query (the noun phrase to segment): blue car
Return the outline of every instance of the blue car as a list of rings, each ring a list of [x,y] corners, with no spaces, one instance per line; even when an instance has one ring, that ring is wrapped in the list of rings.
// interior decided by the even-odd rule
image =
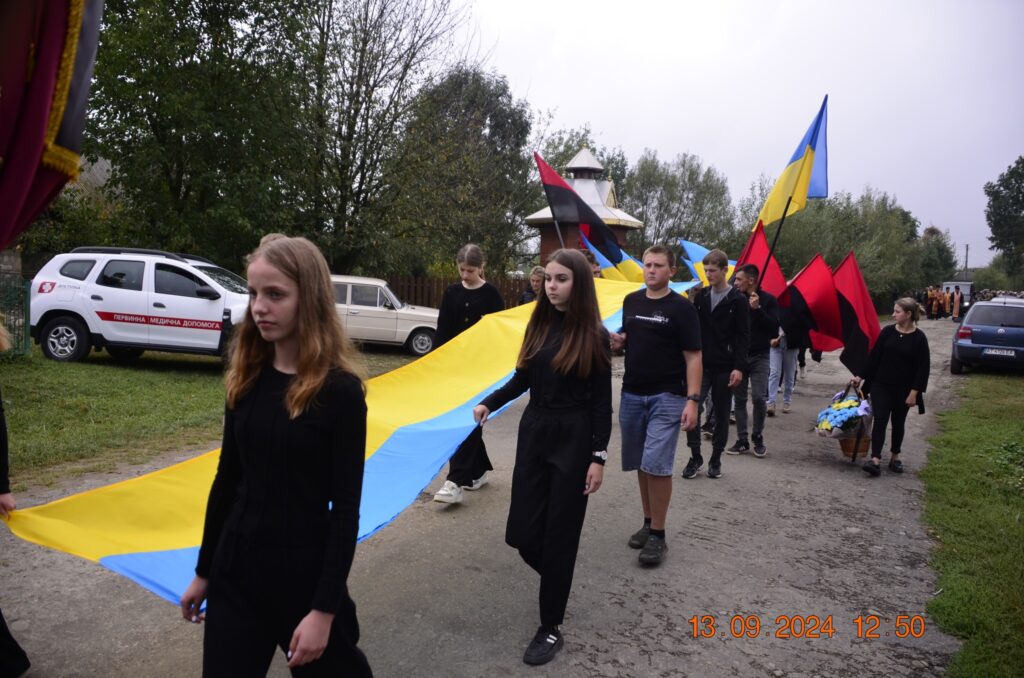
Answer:
[[[961,374],[966,367],[1024,368],[1024,299],[1009,297],[997,297],[989,301],[978,301],[971,306],[953,338],[950,368],[951,374]]]

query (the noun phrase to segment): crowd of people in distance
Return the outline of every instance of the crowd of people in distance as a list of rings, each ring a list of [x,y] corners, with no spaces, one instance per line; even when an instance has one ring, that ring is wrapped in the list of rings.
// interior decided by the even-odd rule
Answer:
[[[953,322],[960,322],[965,305],[965,297],[959,285],[955,285],[952,289],[947,285],[944,289],[939,286],[932,286],[922,290],[916,290],[911,296],[924,310],[925,317],[930,320],[950,318]]]

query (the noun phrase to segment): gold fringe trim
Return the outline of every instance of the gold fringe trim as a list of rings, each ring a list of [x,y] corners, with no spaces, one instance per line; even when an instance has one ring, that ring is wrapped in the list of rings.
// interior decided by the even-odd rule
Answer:
[[[83,17],[85,0],[69,0],[68,11],[68,24],[64,47],[60,62],[45,139],[45,143],[48,148],[53,145],[59,131],[62,122],[74,69],[75,61]]]
[[[81,160],[79,154],[55,144],[47,144],[44,148],[41,161],[42,165],[50,168],[66,176],[72,181],[76,180],[79,176]]]

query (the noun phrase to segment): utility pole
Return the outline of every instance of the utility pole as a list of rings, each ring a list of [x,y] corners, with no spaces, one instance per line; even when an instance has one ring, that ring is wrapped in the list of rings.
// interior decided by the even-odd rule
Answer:
[[[965,252],[964,269],[965,279],[967,274],[968,266],[969,248],[969,244],[965,244]]]

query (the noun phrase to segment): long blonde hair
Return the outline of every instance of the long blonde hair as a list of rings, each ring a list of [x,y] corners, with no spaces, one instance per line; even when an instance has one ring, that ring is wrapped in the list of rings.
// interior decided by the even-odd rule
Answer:
[[[11,348],[11,338],[9,333],[4,324],[4,315],[0,312],[0,352],[4,352]]]
[[[271,234],[264,237],[258,246],[246,259],[247,265],[261,258],[297,283],[299,303],[296,332],[298,336],[298,370],[285,397],[290,418],[294,419],[307,409],[326,381],[330,370],[337,369],[348,373],[362,380],[364,373],[357,360],[357,354],[339,322],[335,307],[335,297],[327,263],[319,249],[306,238]],[[273,359],[273,345],[263,339],[253,319],[250,305],[241,324],[234,329],[229,367],[225,379],[227,405],[234,408],[242,396],[249,392],[263,368]]]

